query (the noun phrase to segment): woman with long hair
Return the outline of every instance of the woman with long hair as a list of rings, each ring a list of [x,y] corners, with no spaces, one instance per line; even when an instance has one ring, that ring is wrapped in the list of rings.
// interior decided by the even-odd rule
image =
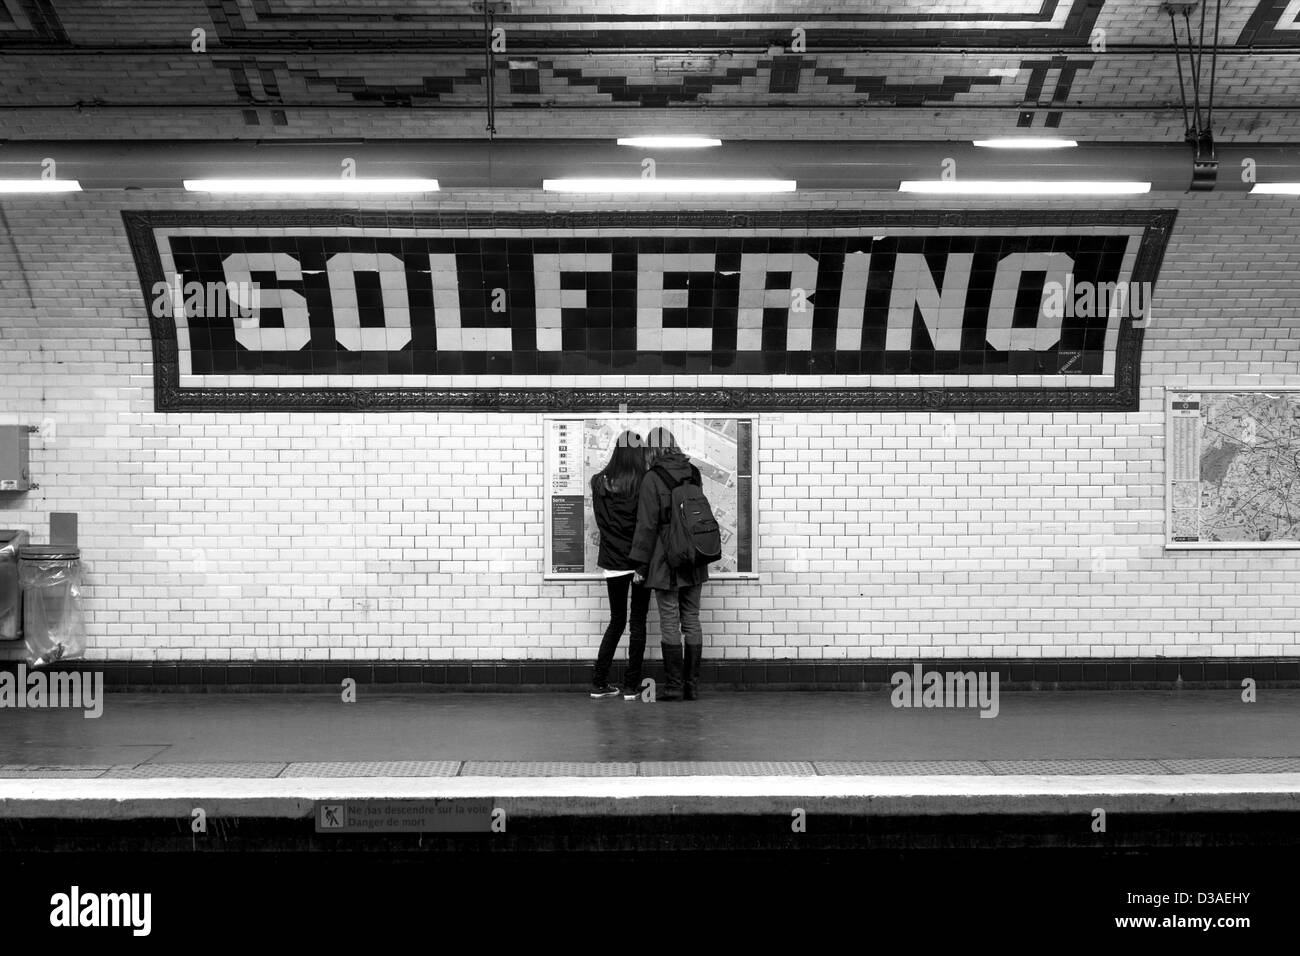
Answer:
[[[605,571],[610,608],[610,619],[602,640],[593,670],[590,696],[594,698],[617,697],[621,690],[607,681],[617,644],[629,622],[628,597],[631,590],[630,633],[627,664],[622,691],[625,700],[634,700],[639,696],[650,590],[632,580],[635,567],[628,557],[635,529],[641,482],[645,472],[645,457],[641,436],[634,431],[624,431],[619,435],[607,466],[591,478],[593,510],[600,537],[598,566]]]

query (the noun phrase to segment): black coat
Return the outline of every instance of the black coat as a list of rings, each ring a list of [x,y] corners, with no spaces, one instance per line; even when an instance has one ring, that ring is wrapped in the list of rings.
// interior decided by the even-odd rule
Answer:
[[[632,544],[639,498],[639,485],[634,485],[621,495],[611,488],[603,472],[596,472],[591,481],[593,512],[600,535],[598,566],[608,570],[631,570],[635,567],[629,560],[628,555]]]
[[[702,583],[708,580],[709,574],[707,564],[681,570],[670,568],[664,555],[662,536],[667,527],[671,505],[671,490],[652,467],[646,473],[641,483],[635,532],[629,557],[633,564],[645,577],[645,585],[656,590],[671,590]],[[658,456],[653,466],[663,469],[676,480],[686,479],[700,486],[701,482],[700,472],[680,450],[674,449]]]

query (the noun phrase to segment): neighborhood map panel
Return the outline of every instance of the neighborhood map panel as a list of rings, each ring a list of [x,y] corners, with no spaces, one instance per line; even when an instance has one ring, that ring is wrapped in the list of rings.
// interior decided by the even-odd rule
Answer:
[[[1300,392],[1276,390],[1177,392],[1170,395],[1167,450],[1168,486],[1167,544],[1171,547],[1300,547]]]

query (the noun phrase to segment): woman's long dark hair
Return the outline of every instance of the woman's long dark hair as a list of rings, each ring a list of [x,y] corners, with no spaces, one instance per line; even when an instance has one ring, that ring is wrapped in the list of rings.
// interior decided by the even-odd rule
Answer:
[[[624,431],[619,436],[609,461],[603,472],[605,479],[613,491],[618,494],[625,494],[635,492],[644,474],[646,466],[642,437],[633,431]]]

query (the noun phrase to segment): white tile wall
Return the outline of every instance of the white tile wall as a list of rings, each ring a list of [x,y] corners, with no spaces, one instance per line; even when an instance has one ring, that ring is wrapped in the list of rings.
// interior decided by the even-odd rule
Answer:
[[[155,414],[146,313],[120,219],[121,198],[84,195],[5,202],[8,235],[0,236],[0,423],[46,424],[32,444],[37,492],[0,499],[0,526],[24,528],[44,542],[51,510],[80,513],[92,657],[117,659],[582,658],[592,655],[603,623],[599,585],[542,581],[541,416],[516,414]],[[767,414],[760,425],[761,583],[721,582],[708,589],[704,615],[709,654],[734,658],[948,656],[1293,655],[1299,653],[1300,552],[1164,552],[1162,386],[1255,384],[1300,387],[1300,257],[1295,246],[1300,204],[1231,196],[1161,197],[1138,204],[1180,208],[1146,339],[1141,411],[1129,414]],[[437,208],[562,208],[534,194],[488,196],[447,192]],[[874,195],[800,195],[802,207],[919,208]],[[130,208],[199,208],[198,199],[153,193]]]

